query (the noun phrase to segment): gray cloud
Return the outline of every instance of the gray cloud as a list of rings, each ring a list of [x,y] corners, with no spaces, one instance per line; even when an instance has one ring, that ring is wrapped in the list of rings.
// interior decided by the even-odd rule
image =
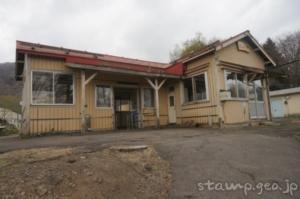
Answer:
[[[175,44],[193,36],[197,32],[202,32],[205,37],[210,38],[214,37],[225,38],[248,29],[261,43],[268,37],[274,37],[283,33],[300,29],[300,2],[296,0],[262,0],[258,1],[246,0],[225,0],[221,1],[215,0],[206,1],[192,0],[154,0],[150,1],[132,0],[92,0],[88,1],[78,0],[68,0],[64,1],[54,0],[35,1],[31,0],[2,0],[0,8],[0,62],[13,61],[15,54],[15,40],[22,40],[98,52],[142,59],[166,62],[169,60],[169,51],[173,49]]]

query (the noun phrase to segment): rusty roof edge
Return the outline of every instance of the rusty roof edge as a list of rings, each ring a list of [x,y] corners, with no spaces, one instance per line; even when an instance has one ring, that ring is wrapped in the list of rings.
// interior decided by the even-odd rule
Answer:
[[[68,51],[76,53],[80,53],[93,56],[96,55],[100,56],[99,57],[100,60],[102,56],[103,57],[108,57],[122,59],[129,61],[128,62],[130,61],[145,62],[137,65],[141,65],[154,67],[161,68],[165,68],[169,66],[169,63],[165,63],[152,61],[145,60],[132,58],[125,57],[107,54],[103,54],[87,51],[78,50],[69,48],[60,47],[42,44],[29,42],[24,41],[16,40],[17,48],[18,50],[18,45],[25,45],[35,47],[52,49],[53,50],[57,50]],[[151,64],[157,65],[161,65],[160,67],[158,66],[152,66]]]

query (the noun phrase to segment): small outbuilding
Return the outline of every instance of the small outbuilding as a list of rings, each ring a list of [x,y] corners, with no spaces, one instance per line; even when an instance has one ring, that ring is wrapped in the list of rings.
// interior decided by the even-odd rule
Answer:
[[[296,115],[300,115],[300,87],[295,87],[297,88],[283,89],[284,90],[271,91],[270,94],[271,105],[272,115],[275,118],[286,117]]]

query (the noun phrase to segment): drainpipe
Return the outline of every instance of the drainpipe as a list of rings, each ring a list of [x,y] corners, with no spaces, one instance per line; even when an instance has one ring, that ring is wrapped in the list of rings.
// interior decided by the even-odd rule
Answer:
[[[265,77],[266,81],[266,89],[268,101],[268,105],[269,119],[270,121],[274,120],[272,119],[271,106],[270,102],[269,87],[269,76],[267,72]]]

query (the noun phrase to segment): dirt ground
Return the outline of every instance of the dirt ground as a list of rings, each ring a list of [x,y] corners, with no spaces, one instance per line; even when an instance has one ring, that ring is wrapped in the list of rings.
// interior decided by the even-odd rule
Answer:
[[[153,147],[162,158],[169,162],[172,177],[169,198],[174,199],[192,199],[205,198],[221,199],[225,198],[232,199],[248,198],[246,199],[300,198],[300,142],[295,135],[300,133],[300,123],[293,124],[289,123],[278,126],[266,126],[240,127],[219,129],[209,128],[181,128],[153,130],[120,131],[116,132],[92,134],[83,136],[52,136],[27,139],[21,139],[17,137],[12,137],[0,138],[0,153],[22,149],[28,149],[46,147],[58,147],[65,148],[70,147],[81,148],[81,150],[101,151],[106,148],[117,145],[138,145],[145,144]],[[255,186],[258,183],[270,183],[277,182],[284,186],[285,179],[298,184],[298,190],[293,192],[293,196],[277,191],[264,191],[262,195],[258,195],[257,191],[250,191],[246,197],[242,190],[234,191],[199,191],[197,184],[208,181],[209,180],[216,182],[231,182],[250,183]],[[136,198],[147,198],[149,195],[140,195]],[[75,164],[68,163],[66,158],[64,164],[71,165]],[[119,174],[126,176],[128,171]],[[80,154],[77,158],[81,161]]]
[[[160,158],[153,148],[149,147],[143,150],[128,152],[122,152],[112,148],[94,151],[76,147],[78,148],[43,148],[20,150],[4,153],[0,155],[0,196],[4,199],[14,198],[18,199],[27,198],[51,198],[94,199],[107,199],[111,198],[115,199],[119,198],[126,199],[143,198],[168,198],[171,180],[169,164]]]

